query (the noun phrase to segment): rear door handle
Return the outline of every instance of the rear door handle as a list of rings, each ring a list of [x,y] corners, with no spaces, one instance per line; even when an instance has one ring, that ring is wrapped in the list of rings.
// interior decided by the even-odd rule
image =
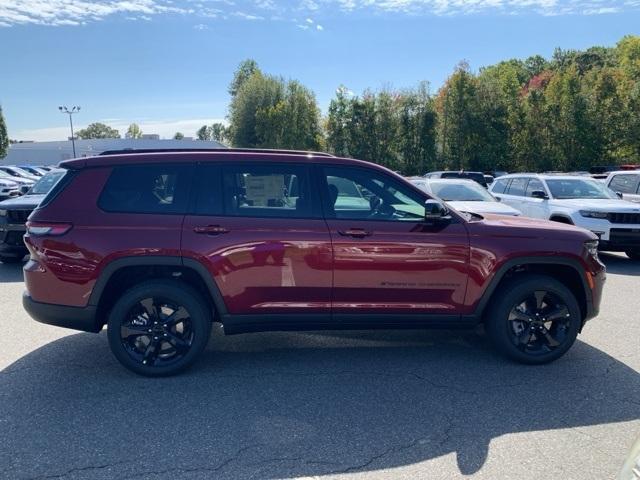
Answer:
[[[357,238],[363,238],[371,235],[372,233],[363,229],[359,228],[351,228],[344,231],[338,231],[339,234],[343,236],[349,236]]]
[[[205,226],[198,226],[194,227],[193,231],[197,234],[216,235],[227,233],[229,232],[229,230],[219,225],[209,225]]]

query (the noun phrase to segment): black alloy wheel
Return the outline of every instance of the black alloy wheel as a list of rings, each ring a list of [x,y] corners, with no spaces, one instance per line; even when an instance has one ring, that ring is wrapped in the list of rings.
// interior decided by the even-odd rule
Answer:
[[[514,305],[509,314],[508,327],[513,344],[521,351],[529,355],[537,356],[546,354],[562,346],[564,342],[568,340],[571,321],[571,314],[568,307],[559,296],[551,292],[543,290],[538,290],[528,294],[525,298]]]
[[[193,363],[206,346],[210,335],[212,317],[210,310],[200,294],[188,285],[178,281],[162,280],[153,280],[143,283],[125,292],[117,301],[109,315],[107,333],[111,350],[116,358],[127,368],[139,374],[149,376],[165,376],[174,374],[185,369]]]
[[[562,283],[552,277],[536,274],[520,274],[499,287],[495,292],[484,316],[484,321],[487,333],[496,348],[502,353],[513,360],[527,364],[544,364],[557,359],[566,353],[573,344],[582,325],[582,312],[574,293]]]

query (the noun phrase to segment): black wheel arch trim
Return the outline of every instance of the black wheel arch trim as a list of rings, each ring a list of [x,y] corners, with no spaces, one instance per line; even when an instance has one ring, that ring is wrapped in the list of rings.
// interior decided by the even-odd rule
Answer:
[[[499,268],[484,291],[482,296],[474,313],[475,316],[481,317],[484,312],[496,289],[509,270],[517,266],[538,265],[559,265],[568,266],[574,269],[580,278],[586,301],[586,305],[585,320],[594,316],[594,311],[592,293],[587,283],[585,275],[585,269],[578,260],[566,257],[545,257],[527,256],[514,258],[507,261]]]
[[[131,256],[123,257],[110,261],[101,271],[89,297],[88,305],[98,307],[102,295],[112,276],[119,270],[126,267],[145,266],[169,266],[190,268],[196,272],[205,284],[212,298],[215,307],[219,315],[226,315],[227,311],[222,295],[218,287],[210,273],[202,263],[192,258],[176,256]]]
[[[575,225],[573,219],[565,214],[551,214],[549,218],[550,221],[556,221],[555,218],[557,218],[565,220],[571,225]],[[558,222],[561,223],[563,222]]]

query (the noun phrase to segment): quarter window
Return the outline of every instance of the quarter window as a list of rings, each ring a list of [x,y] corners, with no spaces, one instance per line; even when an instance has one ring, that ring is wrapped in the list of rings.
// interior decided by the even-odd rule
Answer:
[[[495,193],[500,193],[498,194],[504,193],[507,187],[508,183],[510,179],[497,179],[499,180],[495,180],[492,188],[492,192]]]
[[[190,166],[162,165],[136,165],[118,166],[114,168],[100,197],[98,203],[101,209],[111,212],[134,213],[167,214],[185,213],[187,204]]]

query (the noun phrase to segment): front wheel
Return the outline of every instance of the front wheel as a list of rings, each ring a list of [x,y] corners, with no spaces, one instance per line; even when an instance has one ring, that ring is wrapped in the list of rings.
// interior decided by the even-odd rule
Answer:
[[[577,300],[571,291],[555,279],[539,275],[528,275],[509,283],[503,290],[494,294],[498,296],[489,308],[485,322],[489,336],[498,350],[511,359],[527,364],[542,364],[550,362],[562,356],[574,343],[582,322],[581,312]]]
[[[206,305],[199,294],[189,286],[173,281],[155,280],[143,283],[127,291],[115,304],[108,318],[108,341],[113,354],[121,364],[133,372],[147,376],[166,376],[178,373],[193,364],[207,344],[211,329],[211,319]]]
[[[628,250],[625,252],[628,257],[632,260],[640,260],[640,249],[631,249],[633,250]]]

